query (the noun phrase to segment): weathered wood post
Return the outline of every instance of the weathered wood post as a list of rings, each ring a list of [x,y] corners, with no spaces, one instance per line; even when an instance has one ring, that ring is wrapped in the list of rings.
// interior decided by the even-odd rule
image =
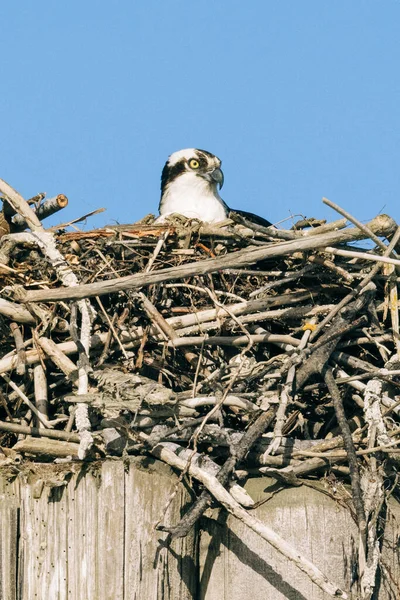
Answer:
[[[240,600],[247,597],[253,600],[325,600],[329,598],[294,565],[241,523],[221,509],[210,509],[202,519],[198,529],[168,545],[165,534],[154,529],[158,522],[168,525],[178,521],[191,497],[182,483],[177,485],[177,475],[166,465],[153,459],[136,457],[126,462],[110,460],[85,466],[39,464],[25,463],[18,475],[3,468],[0,478],[0,543],[1,565],[0,599],[5,600],[32,600],[36,598],[54,600],[132,600],[140,598],[151,600]],[[291,543],[305,556],[346,590],[352,590],[352,600],[358,598],[357,586],[352,584],[355,572],[357,529],[348,509],[341,501],[308,486],[280,489],[270,478],[251,478],[245,486],[254,499],[262,503],[253,512]],[[398,596],[400,577],[400,506],[391,501],[383,541],[383,558],[386,575],[380,582],[377,600],[395,600]]]

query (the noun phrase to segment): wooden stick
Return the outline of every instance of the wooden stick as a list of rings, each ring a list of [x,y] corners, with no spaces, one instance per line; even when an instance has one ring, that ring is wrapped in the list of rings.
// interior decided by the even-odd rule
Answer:
[[[267,226],[252,222],[241,214],[237,213],[232,209],[229,213],[229,217],[236,223],[243,225],[249,229],[256,232],[261,233],[272,238],[288,240],[292,240],[296,238],[301,236],[301,232],[300,234],[294,231],[282,230],[277,229],[272,225]]]
[[[336,415],[341,431],[349,462],[353,500],[357,516],[357,520],[363,547],[365,553],[366,535],[367,524],[361,488],[361,483],[358,463],[352,435],[347,421],[339,388],[337,386],[332,373],[332,369],[328,368],[325,372],[325,381],[328,387],[334,406]]]
[[[247,399],[238,397],[233,395],[228,395],[223,401],[223,406],[232,406],[240,408],[247,411],[255,412],[259,411],[259,407],[255,404]],[[214,405],[220,400],[215,396],[200,396],[182,400],[178,400],[179,404],[190,408],[198,408],[204,406]]]
[[[299,368],[296,375],[296,391],[300,390],[311,376],[316,373],[320,373],[335,349],[341,337],[344,333],[351,322],[357,315],[371,300],[375,292],[375,285],[370,282],[369,287],[364,288],[362,294],[347,307],[347,310],[336,316],[334,322],[330,328],[321,336],[320,343],[316,349],[303,363]],[[309,339],[311,340],[313,334],[311,334]],[[314,350],[311,345],[311,352]]]
[[[31,232],[23,232],[19,233],[15,233],[2,236],[0,242],[0,263],[3,265],[8,265],[15,249],[18,245],[22,245],[29,248],[36,248],[38,244],[37,240],[34,237]]]
[[[0,199],[3,203],[3,213],[9,217],[14,217],[17,213],[16,209],[8,202],[6,198],[0,196]],[[40,192],[26,201],[29,206],[33,205],[37,206],[44,200],[46,195],[44,192]]]
[[[168,323],[153,304],[143,292],[139,292],[139,296],[143,304],[143,308],[149,317],[170,340],[168,345],[172,345],[172,347],[178,347],[177,344],[180,339],[174,328]],[[198,361],[198,357],[195,353],[185,350],[184,353],[185,358],[190,365],[196,367]]]
[[[36,407],[30,400],[26,395],[7,375],[1,374],[1,376],[7,383],[17,394],[36,416],[45,428],[51,427],[51,425],[47,419],[40,413]]]
[[[27,438],[16,443],[13,448],[16,452],[20,452],[37,455],[48,455],[52,457],[65,457],[78,458],[78,453],[79,445],[75,443],[58,440],[39,438],[35,438]]]
[[[357,251],[352,251],[334,248],[327,245],[324,250],[332,254],[339,256],[361,259],[381,263],[389,264],[393,265],[400,266],[400,260],[387,257],[370,253]]]
[[[289,401],[293,401],[295,396],[294,391],[294,384],[296,369],[296,365],[292,364],[288,370],[285,383],[279,384],[278,389],[280,388],[280,401],[276,416],[276,420],[274,428],[274,438],[268,449],[266,450],[266,454],[275,454],[279,447],[283,438],[283,429],[286,419],[286,413]],[[299,351],[304,350],[306,347],[311,333],[311,329],[304,330],[304,332],[297,349]],[[315,318],[311,319],[309,324],[312,326],[317,322]]]
[[[104,212],[107,209],[103,208],[100,208],[85,214],[80,217],[64,223],[62,223],[48,229],[48,231],[56,231],[62,229],[64,229],[76,223],[78,223],[84,221],[88,218],[97,214]]]
[[[42,226],[37,216],[20,194],[8,184],[0,178],[0,191],[5,197],[15,213],[19,213],[23,217],[26,222],[28,227],[34,232],[42,232]]]
[[[331,260],[327,258],[320,255],[308,255],[308,261],[314,263],[319,264],[329,269],[335,273],[340,277],[344,278],[349,285],[354,281],[354,276],[343,268],[338,266]]]
[[[349,378],[349,382],[348,384],[356,390],[364,394],[366,388],[366,384],[359,380],[353,380],[349,377],[347,372],[341,369],[339,369],[337,373],[340,377],[345,378]],[[382,394],[382,404],[387,407],[390,411],[400,414],[400,407],[398,402],[396,402],[386,394]],[[339,359],[336,361],[340,364],[345,364],[344,359]],[[373,377],[375,373],[371,373],[371,377]]]
[[[154,250],[153,254],[150,258],[146,267],[144,270],[146,273],[151,271],[152,267],[166,241],[170,233],[169,229],[165,230],[160,236],[156,246]]]
[[[96,300],[110,328],[110,330],[116,342],[120,348],[123,355],[126,360],[128,360],[128,357],[125,349],[122,343],[114,326],[113,320],[110,319],[107,312],[104,307],[99,297],[96,297]],[[110,339],[109,344],[111,341],[111,336]]]
[[[36,321],[30,312],[24,307],[19,304],[0,298],[0,314],[8,318],[9,318],[18,323],[34,325]]]
[[[39,220],[41,221],[54,214],[64,208],[68,205],[68,198],[64,194],[60,194],[57,196],[46,200],[41,204],[40,204],[35,213]],[[22,216],[18,214],[12,221],[14,227],[14,231],[22,231],[28,227],[26,220]]]
[[[44,417],[48,421],[48,396],[47,381],[45,372],[40,362],[34,368],[34,383],[35,403],[38,410]],[[37,425],[39,426],[40,421]]]
[[[302,235],[305,237],[309,237],[319,235],[323,233],[329,232],[333,230],[337,230],[345,228],[347,224],[347,218],[343,219],[338,219],[338,220],[323,224],[317,227],[312,227],[306,230],[302,231]]]
[[[236,466],[241,461],[271,423],[276,413],[275,409],[271,409],[261,413],[244,434],[241,439],[231,450],[231,455],[224,463],[216,477],[222,485],[227,485],[230,478]],[[203,491],[196,501],[182,518],[178,524],[168,530],[170,532],[172,539],[186,536],[190,530],[201,516],[209,505],[211,501],[211,496],[207,491]]]
[[[266,333],[264,334],[257,334],[246,336],[218,336],[208,337],[204,336],[188,337],[181,337],[168,343],[168,346],[172,347],[195,346],[202,345],[202,344],[214,346],[226,345],[229,346],[242,346],[248,344],[250,339],[254,343],[276,343],[289,345],[295,347],[299,345],[300,341],[298,339],[288,335],[279,335]]]
[[[25,375],[26,371],[26,355],[23,338],[22,334],[16,322],[10,322],[10,328],[14,338],[16,348],[17,356],[16,371],[18,375]]]
[[[60,348],[60,345],[57,345],[53,340],[43,337],[38,338],[38,343],[47,356],[53,361],[68,378],[74,381],[78,378],[78,369],[76,365],[66,356]]]
[[[323,203],[329,206],[337,212],[342,215],[348,220],[365,233],[366,237],[369,238],[385,252],[387,247],[373,231],[366,225],[362,223],[357,219],[341,207],[333,202],[326,198],[322,198]]]
[[[18,434],[23,434],[32,436],[36,436],[49,438],[53,439],[79,443],[79,436],[76,434],[63,431],[47,429],[42,428],[25,426],[17,424],[0,421],[0,430]]]
[[[77,364],[78,368],[78,387],[77,394],[85,396],[88,392],[88,373],[90,368],[89,359],[89,352],[91,337],[91,330],[90,305],[88,299],[83,299],[74,304],[71,311],[70,328],[73,340],[77,345],[79,351],[79,355]],[[83,460],[87,455],[94,442],[91,432],[91,423],[89,417],[89,406],[85,403],[81,403],[76,407],[75,416],[75,422],[80,438],[80,442],[78,454],[79,459]],[[81,315],[81,321],[80,334],[78,337],[77,316],[78,308]]]

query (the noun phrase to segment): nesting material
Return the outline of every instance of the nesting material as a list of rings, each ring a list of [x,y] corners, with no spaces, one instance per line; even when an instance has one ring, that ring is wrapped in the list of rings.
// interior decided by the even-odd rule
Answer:
[[[33,212],[15,191],[2,181],[1,190],[18,217],[19,229],[0,238],[0,269],[3,290],[0,300],[0,328],[2,355],[0,362],[0,437],[6,463],[22,457],[45,461],[88,460],[128,453],[149,453],[196,477],[212,494],[213,484],[228,487],[241,506],[253,505],[235,478],[265,472],[283,485],[316,484],[335,496],[343,482],[351,485],[352,508],[360,529],[364,558],[373,544],[368,526],[382,507],[386,494],[396,492],[400,438],[398,390],[400,386],[400,346],[398,308],[399,230],[394,220],[383,214],[364,225],[334,205],[343,217],[331,223],[305,220],[289,229],[262,228],[232,214],[230,220],[214,227],[177,217],[163,225],[155,224],[152,216],[136,224],[86,231],[63,227],[44,230],[39,211]],[[205,489],[184,521],[170,532],[174,537],[184,535],[211,500]],[[214,494],[223,504],[224,491]],[[31,228],[21,233],[21,222]],[[349,493],[340,498],[349,502]]]

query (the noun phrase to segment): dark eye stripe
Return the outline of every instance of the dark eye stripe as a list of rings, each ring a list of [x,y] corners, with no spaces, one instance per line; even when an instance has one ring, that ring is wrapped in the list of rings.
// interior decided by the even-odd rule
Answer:
[[[162,194],[167,184],[170,183],[186,171],[185,162],[187,162],[183,159],[172,166],[170,166],[167,161],[164,167],[162,172],[161,179],[161,191]]]

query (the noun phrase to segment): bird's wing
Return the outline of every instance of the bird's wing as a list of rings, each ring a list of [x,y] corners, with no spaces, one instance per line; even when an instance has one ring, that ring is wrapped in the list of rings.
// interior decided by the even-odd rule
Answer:
[[[252,222],[258,225],[260,225],[266,227],[272,226],[272,223],[262,217],[259,216],[249,212],[237,209],[229,209],[232,211],[242,216]]]

